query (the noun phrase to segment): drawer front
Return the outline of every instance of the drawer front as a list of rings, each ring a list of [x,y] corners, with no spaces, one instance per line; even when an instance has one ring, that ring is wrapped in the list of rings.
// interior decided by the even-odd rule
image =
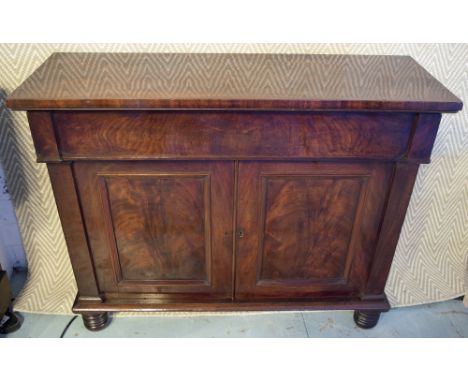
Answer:
[[[353,158],[394,159],[404,156],[407,150],[415,115],[408,113],[299,112],[165,111],[147,111],[143,112],[121,111],[54,112],[54,119],[59,147],[63,159],[157,159],[161,158],[180,159],[251,159],[318,158]]]

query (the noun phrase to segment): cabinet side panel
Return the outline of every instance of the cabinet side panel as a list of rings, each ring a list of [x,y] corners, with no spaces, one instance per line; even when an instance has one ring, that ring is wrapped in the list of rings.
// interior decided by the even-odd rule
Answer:
[[[432,150],[436,137],[441,118],[441,114],[419,114],[417,117],[417,122],[413,133],[407,157],[412,161],[429,163]]]
[[[71,262],[79,291],[80,297],[99,297],[99,292],[91,256],[88,245],[80,207],[75,187],[71,164],[67,163],[48,163],[48,169],[55,198]]]
[[[417,174],[419,164],[407,163],[396,163],[394,173],[380,231],[375,253],[370,272],[365,295],[369,296],[383,294],[386,283],[404,220]]]

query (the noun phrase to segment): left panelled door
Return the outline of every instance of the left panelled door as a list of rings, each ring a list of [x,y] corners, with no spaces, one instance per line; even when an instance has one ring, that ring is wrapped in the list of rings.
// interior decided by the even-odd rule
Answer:
[[[196,294],[203,298],[231,298],[233,293],[232,287],[233,199],[234,166],[232,162],[75,162],[74,172],[100,291],[108,297],[121,297],[128,293],[133,295],[137,293],[154,295],[168,300],[193,299]]]

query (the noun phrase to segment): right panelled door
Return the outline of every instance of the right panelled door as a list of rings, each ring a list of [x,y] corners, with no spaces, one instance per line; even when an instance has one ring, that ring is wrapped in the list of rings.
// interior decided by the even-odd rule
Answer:
[[[238,174],[236,263],[235,284],[235,299],[240,300],[270,298],[297,298],[304,299],[320,297],[359,296],[365,287],[372,259],[393,168],[392,163],[372,162],[240,162]]]

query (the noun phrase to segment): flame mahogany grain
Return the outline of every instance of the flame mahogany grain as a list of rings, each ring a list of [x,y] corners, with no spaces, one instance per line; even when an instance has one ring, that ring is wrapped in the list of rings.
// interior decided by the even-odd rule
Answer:
[[[169,298],[186,293],[199,293],[221,298],[232,297],[232,263],[234,166],[232,162],[86,162],[75,162],[73,167],[82,209],[100,288],[101,294],[122,292],[167,294]]]
[[[238,200],[237,225],[243,230],[245,238],[238,241],[236,260],[236,298],[243,299],[266,297],[288,298],[330,295],[360,295],[364,289],[373,253],[385,198],[392,172],[392,164],[360,163],[336,163],[270,162],[242,162],[239,166]]]
[[[6,100],[8,107],[27,111],[38,160],[47,164],[78,288],[74,311],[83,314],[84,324],[91,330],[99,330],[108,324],[107,311],[207,311],[317,309],[355,309],[355,322],[366,329],[376,325],[380,313],[389,309],[384,289],[420,163],[429,163],[442,112],[456,112],[463,103],[409,57],[370,56],[194,54],[54,54]]]
[[[189,159],[306,158],[358,158],[397,159],[405,155],[415,116],[410,113],[340,113],[268,112],[196,111],[110,112],[54,112],[54,119],[62,157],[68,160],[85,159],[176,159],[185,158]]]

